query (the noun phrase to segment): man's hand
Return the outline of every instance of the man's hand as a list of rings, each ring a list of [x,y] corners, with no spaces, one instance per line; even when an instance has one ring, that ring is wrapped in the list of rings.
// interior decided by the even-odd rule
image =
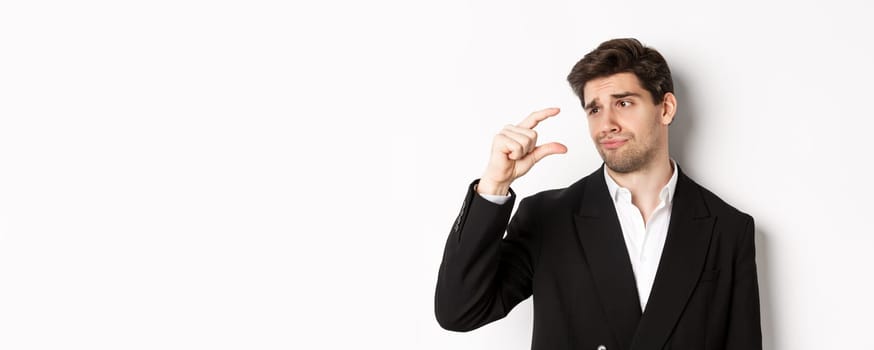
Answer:
[[[548,108],[533,113],[520,123],[516,125],[507,125],[493,139],[491,154],[488,165],[477,187],[477,192],[481,194],[506,195],[512,182],[527,173],[534,164],[550,154],[562,154],[567,152],[567,147],[562,144],[554,142],[536,146],[537,134],[533,129],[540,122],[559,113],[559,108]]]

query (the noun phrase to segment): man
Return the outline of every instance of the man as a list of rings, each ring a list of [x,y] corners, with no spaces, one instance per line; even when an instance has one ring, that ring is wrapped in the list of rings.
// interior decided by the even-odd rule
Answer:
[[[493,140],[491,158],[482,177],[471,184],[447,241],[436,287],[435,308],[438,323],[447,330],[469,331],[504,317],[516,305],[533,294],[534,321],[532,349],[648,350],[653,349],[762,349],[753,219],[688,178],[668,153],[668,130],[677,108],[670,71],[661,54],[633,39],[616,39],[604,42],[575,65],[567,78],[586,111],[591,138],[605,163],[598,169],[565,189],[545,191],[522,200],[515,215],[509,221],[516,195],[509,185],[545,156],[567,152],[566,146],[558,143],[536,144],[535,125],[560,112],[556,107],[534,112],[519,124],[506,126]]]

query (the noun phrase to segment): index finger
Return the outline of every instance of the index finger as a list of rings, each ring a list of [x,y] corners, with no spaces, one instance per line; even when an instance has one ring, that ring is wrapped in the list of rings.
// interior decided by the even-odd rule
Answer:
[[[516,126],[526,128],[532,129],[538,125],[538,123],[548,118],[558,114],[560,112],[559,108],[554,107],[552,108],[548,108],[538,111],[532,113]]]

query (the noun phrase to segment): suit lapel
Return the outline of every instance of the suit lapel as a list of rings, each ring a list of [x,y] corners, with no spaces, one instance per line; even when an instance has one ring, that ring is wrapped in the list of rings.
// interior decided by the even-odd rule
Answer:
[[[641,316],[640,303],[632,268],[614,205],[606,186],[602,167],[590,175],[585,183],[582,201],[575,217],[576,230],[607,318],[621,349],[629,349]]]
[[[631,346],[631,350],[661,349],[671,333],[695,287],[703,266],[712,234],[715,218],[711,217],[700,193],[699,186],[690,180],[678,167],[679,174],[675,192],[672,211],[666,240],[651,293],[644,313],[641,318]]]

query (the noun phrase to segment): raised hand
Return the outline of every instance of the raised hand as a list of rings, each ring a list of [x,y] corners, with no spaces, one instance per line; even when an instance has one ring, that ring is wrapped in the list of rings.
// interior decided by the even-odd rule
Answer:
[[[548,108],[532,113],[517,125],[506,125],[493,139],[490,159],[486,169],[477,187],[477,192],[481,194],[506,195],[512,182],[527,173],[533,165],[545,157],[552,154],[562,154],[567,152],[567,147],[560,143],[552,142],[536,146],[537,138],[537,132],[533,130],[541,121],[556,115],[561,111],[557,108]]]

